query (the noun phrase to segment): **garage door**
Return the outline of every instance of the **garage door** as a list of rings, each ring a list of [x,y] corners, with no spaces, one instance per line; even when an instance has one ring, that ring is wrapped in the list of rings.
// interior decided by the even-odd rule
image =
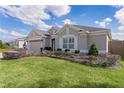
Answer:
[[[43,41],[39,40],[32,40],[34,41],[30,41],[30,49],[32,53],[33,51],[33,54],[39,54],[41,50],[39,49],[41,49],[43,45]]]

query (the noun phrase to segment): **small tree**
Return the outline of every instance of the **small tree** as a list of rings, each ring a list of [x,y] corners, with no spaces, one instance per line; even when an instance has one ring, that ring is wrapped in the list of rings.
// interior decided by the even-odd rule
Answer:
[[[2,40],[0,40],[0,48],[2,48]]]
[[[89,55],[91,55],[98,56],[98,52],[99,53],[97,48],[96,45],[97,44],[92,44],[90,47],[88,54]]]
[[[2,47],[1,48],[5,49],[9,47],[7,43],[2,43]]]

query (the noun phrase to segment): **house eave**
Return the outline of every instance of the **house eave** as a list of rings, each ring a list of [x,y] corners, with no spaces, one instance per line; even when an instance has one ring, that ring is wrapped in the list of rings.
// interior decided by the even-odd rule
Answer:
[[[112,38],[111,31],[93,31],[95,32],[87,31],[83,31],[81,32],[77,32],[81,35],[88,35],[86,34],[93,35],[106,35],[104,34],[108,35],[110,41]]]

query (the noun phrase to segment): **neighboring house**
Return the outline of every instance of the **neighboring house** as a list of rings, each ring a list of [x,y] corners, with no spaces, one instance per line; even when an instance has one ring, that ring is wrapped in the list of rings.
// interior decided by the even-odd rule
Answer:
[[[17,46],[19,48],[23,48],[23,46],[25,42],[26,37],[24,37],[22,38],[14,39],[13,41],[9,42],[10,46]]]
[[[66,49],[70,49],[70,51],[75,52],[73,51],[78,50],[82,53],[88,53],[88,49],[89,50],[91,44],[95,43],[99,51],[99,53],[108,53],[108,41],[111,40],[111,30],[109,29],[100,28],[84,26],[77,25],[65,24],[61,29],[54,27],[53,27],[48,31],[46,32],[38,30],[35,29],[30,32],[27,39],[27,48],[30,54],[31,53],[36,53],[36,54],[40,53],[42,49],[44,49],[46,47],[50,47],[54,50],[58,50],[56,49],[60,48],[64,51]]]

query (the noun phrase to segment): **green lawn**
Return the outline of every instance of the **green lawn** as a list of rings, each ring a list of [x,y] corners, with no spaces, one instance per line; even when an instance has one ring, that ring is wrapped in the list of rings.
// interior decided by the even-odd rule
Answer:
[[[71,62],[65,60],[47,57],[24,57],[26,58],[22,58],[13,60],[1,60],[0,63],[0,87],[14,87],[12,88],[19,87],[23,88],[26,87],[56,87],[54,88],[59,87],[124,87],[124,68],[118,70],[107,68],[93,67]],[[123,66],[124,66],[124,62],[121,62]]]
[[[0,52],[5,52],[9,50],[10,49],[1,49],[0,47]]]

